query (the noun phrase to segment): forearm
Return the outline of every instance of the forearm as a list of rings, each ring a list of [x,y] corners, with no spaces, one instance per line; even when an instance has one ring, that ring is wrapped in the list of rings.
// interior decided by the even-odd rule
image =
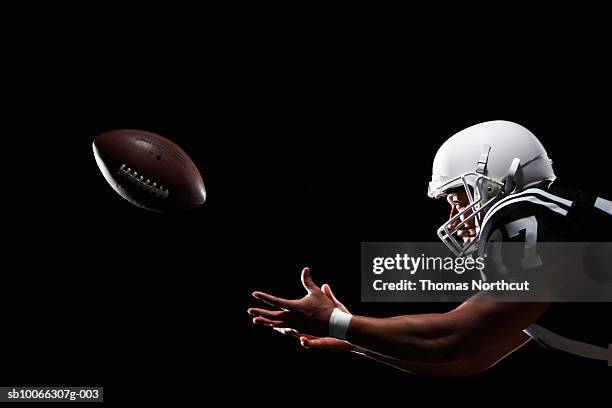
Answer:
[[[361,316],[353,316],[347,332],[347,340],[358,346],[395,359],[408,361],[434,363],[451,362],[455,360],[454,345],[458,341],[459,334],[452,321],[446,314],[426,314],[424,315],[409,315],[386,318],[372,318]]]
[[[347,340],[351,343],[387,356],[401,360],[428,363],[445,363],[454,362],[475,354],[491,345],[500,343],[516,333],[520,333],[541,315],[549,305],[548,303],[531,303],[489,302],[475,299],[475,301],[466,302],[448,313],[438,314],[407,315],[382,319],[354,316],[351,320],[347,332]]]
[[[400,360],[393,358],[361,348],[356,347],[353,352],[413,374],[440,376],[457,376],[472,375],[483,371],[491,367],[514,351],[522,346],[529,341],[529,337],[522,332],[518,332],[513,335],[496,344],[491,344],[486,348],[470,356],[466,356],[462,359],[455,362],[445,363],[424,363]]]

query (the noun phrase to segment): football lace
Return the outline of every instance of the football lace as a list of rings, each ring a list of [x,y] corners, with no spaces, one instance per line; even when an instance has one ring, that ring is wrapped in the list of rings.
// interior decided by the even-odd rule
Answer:
[[[118,171],[118,174],[125,179],[126,179],[137,186],[159,198],[164,199],[169,196],[169,190],[145,177],[129,167],[124,164],[122,164]]]

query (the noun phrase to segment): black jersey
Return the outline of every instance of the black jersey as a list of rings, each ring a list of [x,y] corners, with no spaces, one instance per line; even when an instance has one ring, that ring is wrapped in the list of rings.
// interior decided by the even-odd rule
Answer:
[[[484,244],[479,246],[479,256],[485,256],[490,249],[489,242],[509,242],[524,243],[522,252],[495,254],[505,257],[503,264],[514,271],[514,276],[518,277],[533,270],[537,267],[545,267],[555,260],[548,254],[539,252],[537,243],[556,242],[605,242],[611,239],[605,236],[612,231],[612,202],[604,198],[591,195],[583,192],[561,188],[554,183],[547,181],[533,187],[504,198],[493,205],[487,212],[481,224],[480,242]],[[554,302],[540,318],[536,324],[563,337],[605,347],[612,342],[612,326],[609,322],[612,298],[605,302]],[[599,268],[589,271],[597,279],[609,279],[612,274],[612,263],[602,263],[610,269],[604,271]]]
[[[518,229],[524,235],[512,234],[517,228],[511,228],[505,227],[511,223],[520,224],[522,220],[531,219],[537,221],[537,242],[605,242],[610,240],[605,234],[609,231],[605,228],[612,226],[612,204],[609,200],[579,191],[561,188],[550,181],[546,181],[537,186],[509,196],[495,203],[487,212],[483,220],[480,238],[488,241],[494,231],[500,231],[504,237],[504,241],[525,240],[526,229]],[[523,221],[524,225],[530,221]]]

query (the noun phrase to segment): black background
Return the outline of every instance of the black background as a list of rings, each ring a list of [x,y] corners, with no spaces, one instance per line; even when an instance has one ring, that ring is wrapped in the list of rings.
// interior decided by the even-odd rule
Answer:
[[[607,373],[545,352],[533,344],[520,350],[491,370],[470,378],[446,379],[413,376],[354,356],[304,350],[293,340],[252,324],[245,310],[257,302],[249,294],[257,289],[289,297],[302,296],[299,271],[308,264],[317,283],[329,283],[352,312],[375,316],[448,310],[449,305],[409,304],[361,304],[359,298],[359,254],[361,241],[435,241],[435,230],[447,216],[446,205],[426,198],[434,152],[448,136],[470,125],[495,118],[516,121],[533,131],[547,148],[561,184],[610,197],[609,166],[609,103],[599,98],[611,90],[601,62],[582,55],[580,71],[567,66],[567,54],[527,52],[518,45],[484,46],[484,51],[467,50],[461,43],[426,45],[413,35],[404,38],[393,32],[362,36],[341,30],[321,33],[315,28],[291,31],[289,22],[280,30],[263,26],[241,31],[229,24],[221,31],[179,29],[172,35],[148,30],[147,23],[111,41],[103,35],[78,46],[69,33],[37,45],[35,55],[45,68],[27,63],[13,105],[17,122],[5,144],[5,177],[6,227],[3,307],[5,320],[2,384],[104,384],[106,400],[139,399],[131,385],[153,398],[202,398],[219,392],[227,398],[248,396],[256,406],[316,401],[353,402],[374,394],[384,402],[405,402],[408,396],[425,395],[433,402],[493,392],[531,387],[555,396],[580,375],[597,384]],[[116,128],[141,128],[165,135],[183,147],[201,169],[209,197],[204,207],[181,215],[159,215],[133,207],[114,193],[97,170],[90,145],[96,134]],[[554,385],[543,385],[542,378],[552,379]],[[595,384],[588,392],[601,392]]]

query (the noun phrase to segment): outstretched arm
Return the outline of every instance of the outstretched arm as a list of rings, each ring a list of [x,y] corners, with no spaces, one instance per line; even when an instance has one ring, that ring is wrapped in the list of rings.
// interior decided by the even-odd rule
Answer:
[[[465,355],[458,361],[447,363],[424,363],[397,359],[356,346],[348,342],[328,337],[322,338],[306,335],[301,335],[294,331],[288,331],[281,329],[275,329],[281,332],[299,337],[302,345],[308,348],[340,352],[346,352],[351,351],[383,363],[411,373],[437,376],[438,375],[450,376],[469,375],[481,372],[491,367],[528,342],[530,338],[522,330],[509,335],[499,343],[489,343],[482,349],[478,350],[472,355]],[[349,313],[345,306],[335,297],[329,285],[323,285],[322,290],[334,303],[336,307],[345,313]]]
[[[477,297],[447,313],[435,314],[407,315],[381,319],[362,316],[352,316],[348,327],[346,339],[351,343],[374,352],[394,359],[419,363],[455,363],[467,359],[494,344],[499,344],[518,334],[540,316],[549,305],[544,303],[515,303],[491,302]],[[306,333],[321,337],[328,335],[328,327],[331,314],[336,306],[311,279],[309,269],[305,268],[302,273],[302,282],[308,293],[303,299],[287,300],[256,291],[253,296],[283,310],[249,309],[250,314],[255,314],[254,323],[267,325],[273,327],[291,327],[302,333]]]

